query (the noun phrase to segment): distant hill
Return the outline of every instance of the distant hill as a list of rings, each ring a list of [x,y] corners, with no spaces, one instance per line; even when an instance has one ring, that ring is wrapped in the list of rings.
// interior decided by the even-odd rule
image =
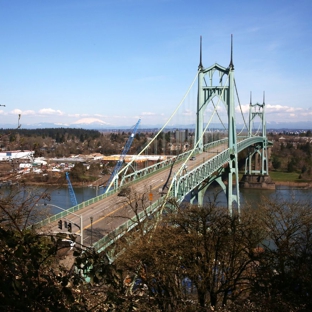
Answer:
[[[61,128],[77,128],[91,130],[109,130],[126,129],[130,129],[134,127],[134,125],[124,125],[114,126],[103,123],[97,122],[93,122],[89,123],[75,123],[71,124],[49,123],[26,124],[22,124],[22,128],[26,129]],[[267,130],[271,129],[272,130],[280,129],[281,130],[312,130],[312,122],[267,122]],[[168,129],[194,129],[196,124],[190,124],[188,125],[174,125],[167,128]],[[144,123],[141,123],[140,128],[143,129],[159,129],[163,126],[159,124],[151,125],[144,125]],[[3,129],[15,129],[17,124],[2,124],[1,127]],[[224,129],[223,125],[215,123],[210,125],[209,129]],[[237,124],[237,129],[241,129],[244,128],[244,124]],[[257,127],[256,123],[253,127]]]

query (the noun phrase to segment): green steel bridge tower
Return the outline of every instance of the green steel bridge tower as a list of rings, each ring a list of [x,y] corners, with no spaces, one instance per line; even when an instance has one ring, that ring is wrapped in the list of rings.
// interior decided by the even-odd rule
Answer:
[[[229,66],[226,68],[216,63],[208,68],[204,68],[202,64],[202,37],[200,40],[200,58],[198,80],[197,116],[196,125],[195,138],[200,152],[204,151],[203,141],[204,123],[204,113],[208,105],[211,104],[216,108],[213,100],[216,96],[218,99],[218,103],[221,102],[225,105],[228,117],[228,148],[230,151],[230,159],[228,163],[228,167],[220,169],[218,175],[212,177],[200,185],[197,194],[198,203],[202,205],[205,192],[209,185],[214,181],[218,182],[226,194],[227,198],[227,203],[230,214],[232,214],[232,206],[235,201],[239,212],[240,207],[239,192],[238,160],[237,141],[235,114],[235,100],[234,96],[235,92],[234,67],[233,60],[233,39],[231,36],[231,56]],[[227,185],[222,181],[221,176],[222,169],[226,170],[227,178]],[[233,185],[233,175],[234,175],[236,191],[234,194]],[[217,80],[217,84],[213,84]],[[217,75],[218,80],[214,75]]]

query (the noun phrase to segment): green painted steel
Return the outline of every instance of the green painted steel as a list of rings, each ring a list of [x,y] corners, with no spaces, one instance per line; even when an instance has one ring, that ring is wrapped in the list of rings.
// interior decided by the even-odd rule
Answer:
[[[63,211],[59,213],[45,219],[33,225],[35,228],[39,228],[43,226],[47,225],[58,220],[67,216],[74,212],[76,212],[92,204],[100,201],[105,198],[114,194],[118,191],[117,190],[113,190],[109,192],[90,199],[77,205],[67,209],[66,211]]]
[[[122,185],[126,183],[135,182],[144,178],[154,173],[158,170],[166,169],[171,166],[174,161],[179,161],[184,159],[188,156],[190,152],[189,151],[184,153],[153,165],[131,174],[127,175],[122,178],[122,183],[119,185]],[[56,221],[67,216],[73,212],[76,212],[82,209],[87,207],[92,204],[100,201],[103,199],[108,197],[118,192],[118,189],[113,189],[107,193],[98,196],[83,202],[66,210],[66,212],[61,212],[45,219],[39,222],[34,225],[35,227],[39,228],[48,224]],[[223,139],[217,141],[206,144],[203,148],[207,149],[223,144],[228,141],[227,139]],[[199,152],[197,151],[190,151],[195,155]]]
[[[209,104],[214,105],[214,113],[217,109],[219,102],[223,103],[226,107],[228,116],[228,152],[230,153],[230,157],[228,157],[228,168],[227,172],[228,178],[228,182],[225,191],[227,198],[227,205],[230,213],[232,216],[232,206],[235,201],[239,212],[240,209],[239,184],[237,145],[237,141],[235,115],[235,100],[234,96],[235,92],[233,53],[233,45],[231,40],[231,56],[229,66],[226,68],[217,64],[215,64],[207,68],[203,67],[201,58],[202,54],[200,50],[200,63],[198,67],[199,72],[198,77],[197,115],[195,137],[199,151],[203,152],[203,135],[204,131],[207,127],[204,123],[204,114]],[[198,204],[203,205],[204,189],[202,188],[198,197]],[[215,75],[218,75],[218,85],[215,85]],[[217,98],[218,102],[216,106],[214,104],[212,99]],[[235,186],[233,186],[233,174],[236,181]],[[236,190],[234,193],[234,187]]]
[[[120,185],[127,183],[138,181],[140,179],[144,178],[149,175],[152,174],[157,171],[168,168],[169,167],[174,163],[184,160],[191,154],[195,156],[200,153],[199,149],[195,149],[195,150],[188,151],[172,157],[168,159],[137,171],[122,177]],[[226,138],[224,139],[223,139],[208,143],[203,146],[203,149],[206,150],[223,144],[229,140]]]
[[[269,174],[268,157],[268,150],[267,150],[269,143],[266,138],[266,130],[265,109],[265,100],[263,95],[263,104],[257,103],[253,105],[250,97],[249,114],[249,137],[253,137],[253,127],[255,122],[255,118],[260,117],[259,129],[261,128],[261,136],[263,137],[263,141],[261,145],[254,146],[253,150],[249,151],[249,155],[246,159],[245,168],[245,174],[256,174],[267,175]],[[252,168],[252,160],[258,155],[260,156],[261,164],[260,168],[258,170]]]
[[[169,198],[174,198],[180,204],[190,192],[196,188],[214,173],[220,169],[231,160],[232,154],[232,150],[228,147],[227,149],[210,159],[209,159],[196,168],[179,177],[174,177],[173,182],[173,186],[168,197]],[[146,210],[139,213],[138,217],[134,217],[121,225],[94,244],[93,247],[99,252],[104,250],[113,244],[113,243],[138,225],[138,222],[142,222],[146,218],[151,215],[156,213],[165,203],[163,198],[161,198],[151,204]],[[250,146],[256,144],[260,144],[263,142],[263,138],[259,136],[256,137],[246,138],[237,143],[237,151],[240,152]],[[227,139],[222,139],[214,147],[227,142]],[[209,143],[203,147],[205,149]]]
[[[119,239],[138,225],[138,222],[140,222],[144,221],[147,217],[155,214],[164,203],[164,202],[163,198],[160,198],[160,199],[156,201],[145,210],[139,213],[138,216],[133,217],[133,218],[128,220],[124,223],[95,243],[92,247],[99,252],[101,252],[110,246],[116,241]]]
[[[234,97],[235,89],[233,57],[231,41],[231,57],[229,66],[225,68],[217,64],[207,68],[203,68],[200,50],[200,63],[198,69],[198,80],[197,115],[195,134],[196,149],[184,153],[130,174],[120,177],[120,184],[115,186],[114,190],[96,197],[71,208],[66,212],[62,212],[38,223],[37,226],[42,226],[55,221],[114,194],[118,191],[118,187],[141,180],[159,171],[170,167],[174,163],[187,160],[191,154],[198,155],[217,146],[226,144],[227,148],[223,150],[215,156],[206,160],[196,168],[187,172],[182,172],[173,176],[169,190],[169,194],[152,203],[147,209],[118,227],[93,245],[98,252],[105,250],[117,240],[137,226],[137,224],[151,215],[159,212],[167,204],[166,199],[174,198],[180,204],[188,194],[192,194],[191,202],[196,195],[199,204],[203,204],[204,192],[214,180],[220,184],[227,197],[227,203],[230,214],[233,214],[233,206],[235,202],[239,213],[240,209],[238,164],[238,153],[247,148],[252,147],[256,150],[249,157],[259,152],[262,158],[261,174],[268,174],[267,148],[269,144],[266,135],[264,104],[250,105],[249,128],[252,128],[253,119],[259,116],[262,121],[262,133],[258,136],[253,136],[250,129],[247,137],[237,137],[235,114],[235,101]],[[207,127],[204,123],[204,113],[210,103],[217,109],[212,101],[215,97],[226,107],[228,116],[228,138],[203,145],[203,134]],[[226,172],[228,176],[228,182],[226,186],[221,178],[221,172]],[[217,73],[219,85],[214,85],[214,77]],[[252,110],[254,106],[263,110],[256,112]],[[251,160],[249,160],[249,172],[251,172]],[[234,174],[235,183],[232,182]]]
[[[227,164],[231,161],[232,157],[232,149],[228,148],[199,166],[196,168],[179,177],[175,177],[174,186],[174,196],[178,202],[182,202],[186,195],[198,187],[214,173],[223,168]],[[260,137],[251,137],[237,143],[237,152],[240,152],[250,146],[257,144],[262,144],[264,139]]]

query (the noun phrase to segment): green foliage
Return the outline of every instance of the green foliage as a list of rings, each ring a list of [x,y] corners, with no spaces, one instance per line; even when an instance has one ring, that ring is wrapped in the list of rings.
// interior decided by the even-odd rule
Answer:
[[[140,230],[131,232],[115,248],[123,251],[112,264],[106,253],[99,253],[92,248],[81,249],[76,245],[74,256],[75,269],[61,265],[60,253],[65,251],[60,243],[61,237],[48,234],[48,228],[41,228],[39,232],[29,226],[30,220],[34,221],[38,202],[43,199],[49,200],[48,195],[22,190],[20,192],[4,194],[0,199],[0,311],[109,311],[113,312],[136,311],[152,312],[165,311],[211,311],[231,311],[312,311],[312,305],[312,208],[311,204],[292,200],[283,201],[279,197],[273,200],[263,199],[257,208],[244,207],[240,215],[229,215],[227,209],[217,206],[217,196],[204,206],[186,205],[180,206],[172,199],[169,203],[177,209],[164,214],[160,223],[156,219],[138,220]],[[135,214],[145,208],[147,198],[145,192],[140,199],[138,194],[127,199]]]
[[[291,172],[295,171],[296,165],[296,159],[294,158],[292,158],[288,163],[287,167],[287,171],[290,172]]]
[[[298,174],[295,172],[288,172],[274,171],[270,171],[270,177],[271,177],[273,181],[292,182],[299,182],[298,179]]]
[[[83,164],[83,163],[78,162],[80,163],[75,164],[75,166],[71,169],[70,176],[73,181],[83,181],[84,179],[85,170],[86,170]]]
[[[301,177],[305,180],[311,180],[311,175],[309,170],[312,166],[312,148],[310,143],[304,139],[295,138],[291,137],[287,137],[284,143],[279,144],[276,140],[274,142],[271,159],[272,167],[276,170],[283,171],[291,173],[301,173]]]
[[[30,129],[26,129],[20,128],[22,129],[0,129],[0,135],[5,135],[10,134],[14,138],[16,133],[20,134],[21,136],[32,137],[38,136],[43,138],[50,137],[54,139],[58,139],[63,138],[67,135],[77,137],[84,136],[86,140],[88,138],[95,139],[100,137],[100,132],[95,130],[91,130],[71,128],[46,128]]]
[[[272,165],[274,169],[279,169],[281,166],[281,162],[277,156],[273,155],[272,158]]]

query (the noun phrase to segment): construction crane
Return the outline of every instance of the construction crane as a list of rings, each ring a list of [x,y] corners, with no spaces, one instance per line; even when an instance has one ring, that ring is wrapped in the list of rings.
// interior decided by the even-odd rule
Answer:
[[[68,185],[68,188],[70,196],[71,201],[73,206],[76,206],[78,204],[77,201],[72,185],[69,177],[69,173],[67,171],[65,174]]]
[[[118,161],[106,185],[106,188],[105,187],[106,192],[110,190],[107,189],[109,187],[111,183],[116,177],[123,164],[125,157],[130,148],[133,141],[134,137],[136,133],[141,120],[139,119],[135,126],[134,127],[132,132],[126,143]]]

